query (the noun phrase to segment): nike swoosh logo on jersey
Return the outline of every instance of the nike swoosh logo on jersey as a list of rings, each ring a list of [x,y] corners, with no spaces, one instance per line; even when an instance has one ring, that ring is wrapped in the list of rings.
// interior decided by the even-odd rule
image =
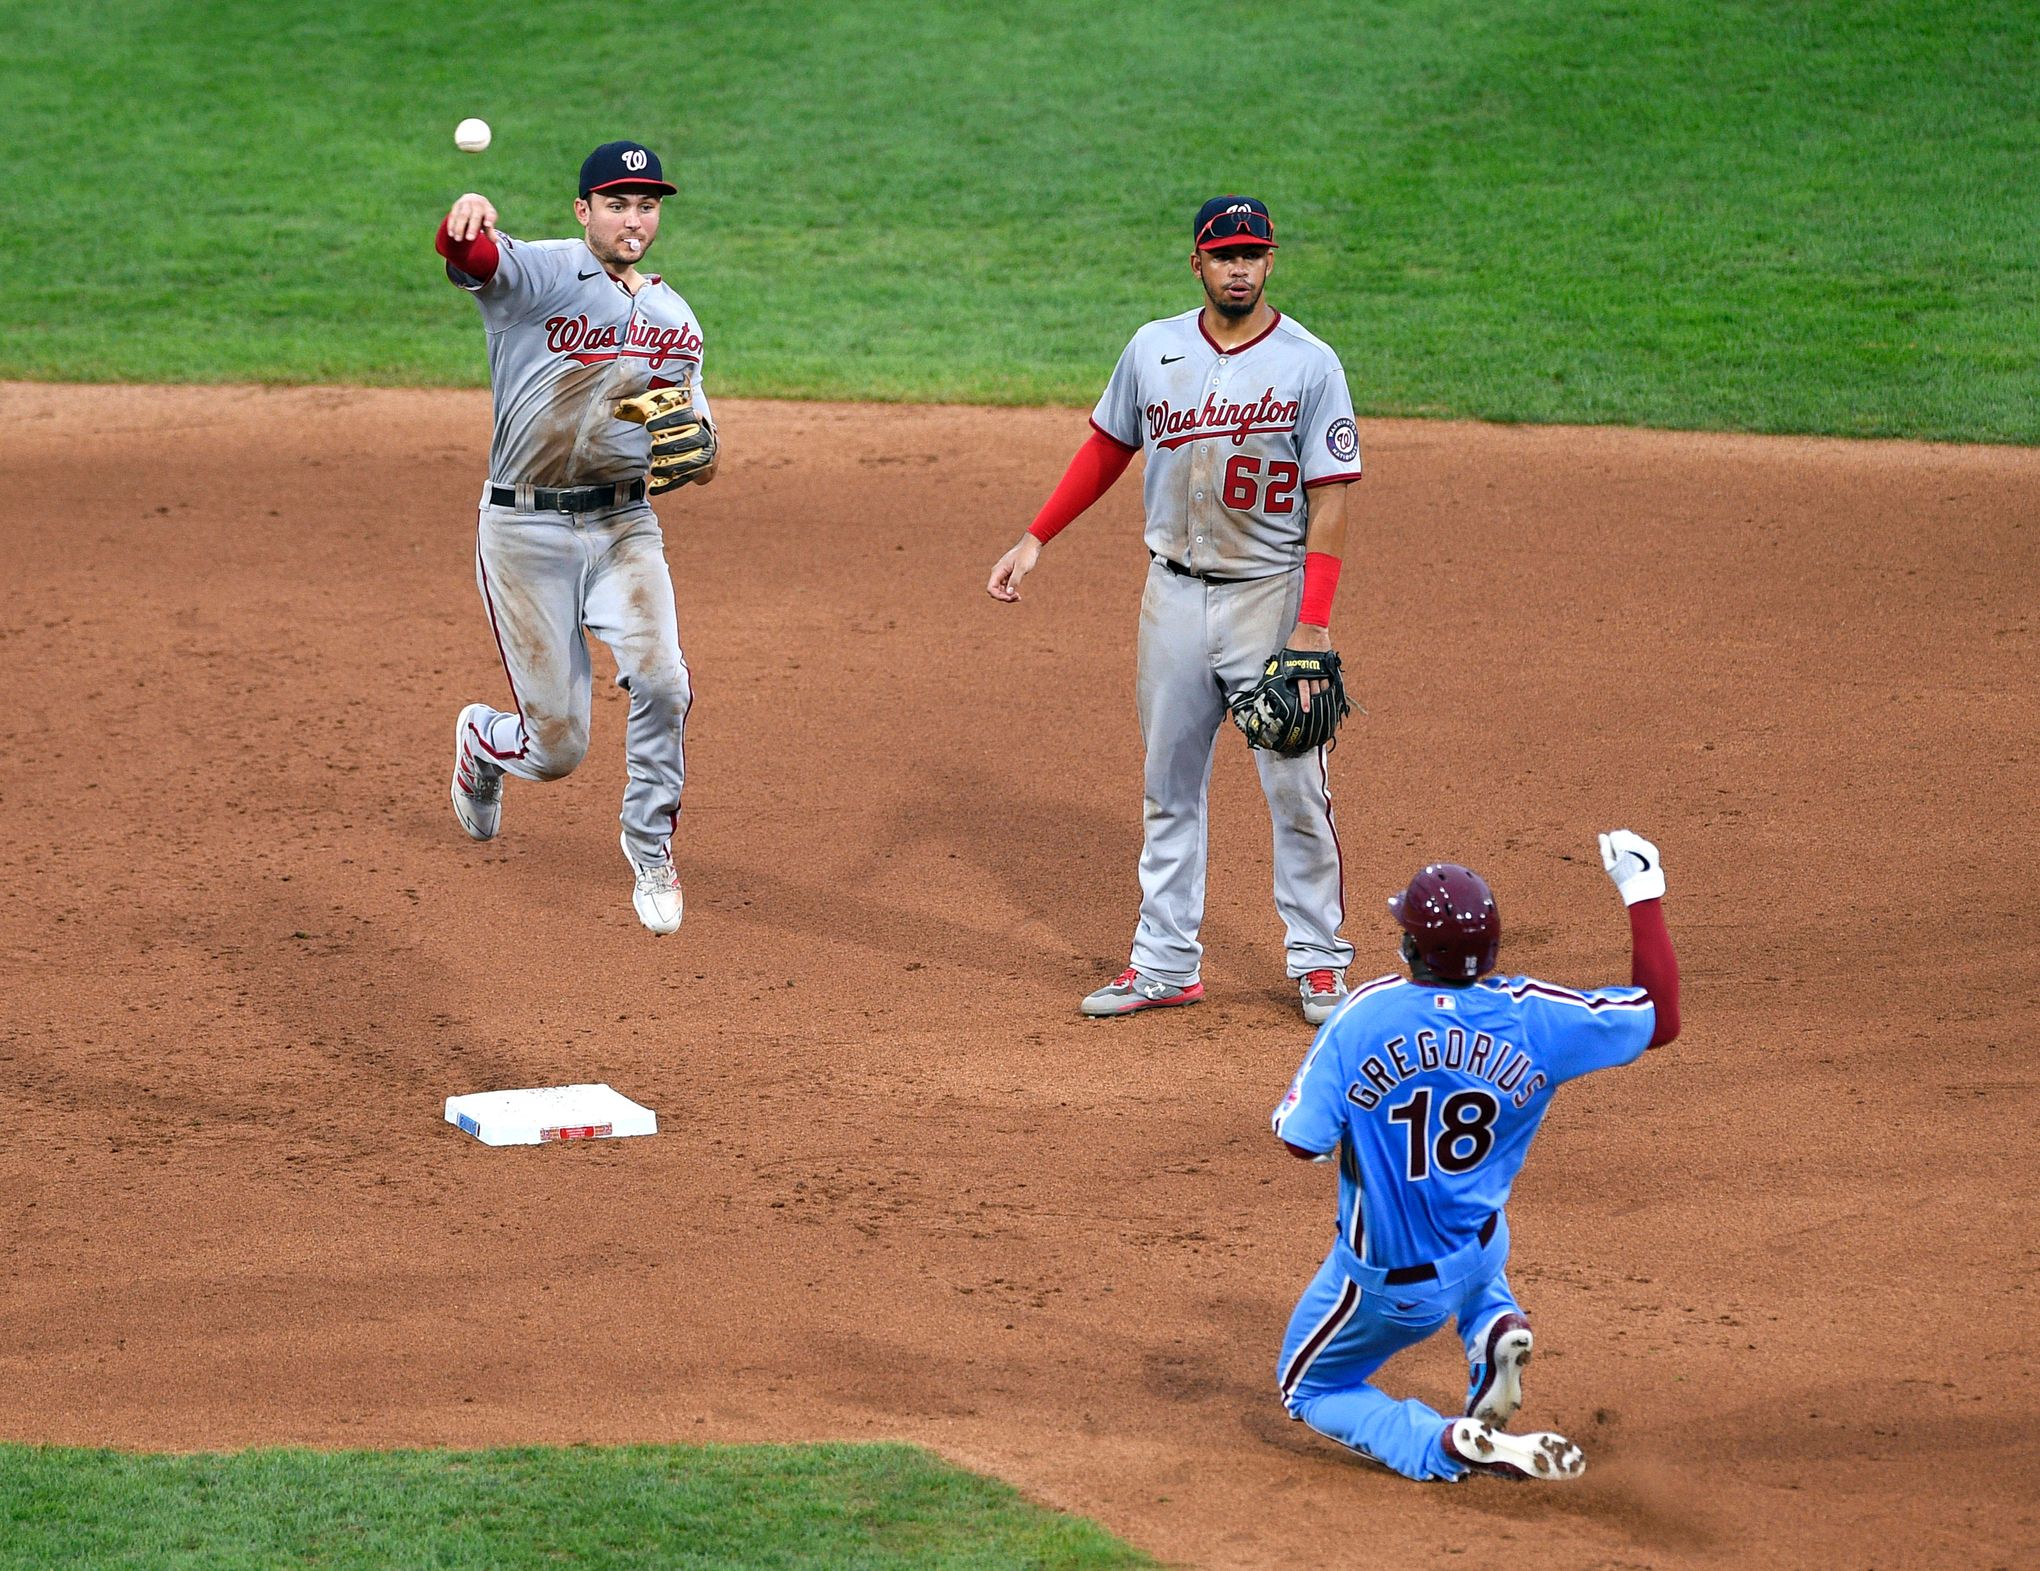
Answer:
[[[582,282],[600,275],[600,270],[590,272],[578,273],[577,278]]]
[[[1186,357],[1181,355],[1173,356],[1169,356],[1163,355],[1160,360],[1161,365],[1167,365],[1181,360]]]

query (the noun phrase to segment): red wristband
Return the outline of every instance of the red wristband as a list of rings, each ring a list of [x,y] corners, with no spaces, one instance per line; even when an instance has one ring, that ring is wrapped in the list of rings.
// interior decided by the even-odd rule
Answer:
[[[1305,559],[1302,597],[1298,620],[1302,623],[1323,628],[1328,626],[1331,608],[1342,566],[1341,559],[1328,553],[1308,552]]]

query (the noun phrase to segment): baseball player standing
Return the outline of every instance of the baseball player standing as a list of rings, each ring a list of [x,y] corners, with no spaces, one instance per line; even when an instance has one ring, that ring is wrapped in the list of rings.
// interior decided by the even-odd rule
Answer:
[[[634,141],[615,141],[597,148],[583,163],[574,210],[583,238],[526,242],[500,234],[494,205],[474,192],[455,201],[436,238],[450,280],[473,294],[487,331],[494,414],[489,476],[480,501],[476,577],[509,682],[513,711],[472,703],[459,714],[451,800],[461,827],[476,841],[498,834],[505,774],[539,782],[564,777],[582,761],[588,744],[592,675],[584,628],[610,646],[629,705],[621,845],[634,873],[633,905],[640,921],[656,935],[678,930],[684,908],[670,848],[684,782],[683,731],[692,696],[660,526],[646,494],[713,479],[718,448],[700,372],[704,340],[688,303],[658,276],[638,271],[657,236],[662,198],[674,193],[654,153]]]
[[[1633,986],[1578,992],[1524,977],[1486,977],[1496,964],[1501,928],[1494,899],[1481,877],[1456,863],[1427,865],[1391,901],[1409,973],[1362,984],[1321,1030],[1273,1118],[1275,1132],[1295,1156],[1339,1162],[1338,1229],[1333,1246],[1291,1317],[1277,1369],[1283,1400],[1291,1417],[1410,1478],[1455,1480],[1471,1470],[1547,1479],[1578,1477],[1586,1465],[1580,1449],[1558,1434],[1509,1434],[1504,1427],[1522,1403],[1522,1372],[1532,1353],[1532,1330],[1504,1275],[1510,1237],[1503,1207],[1556,1088],[1596,1069],[1626,1064],[1678,1035],[1678,970],[1662,911],[1665,880],[1657,847],[1628,830],[1600,836],[1603,864],[1629,910]],[[1369,1382],[1388,1357],[1431,1336],[1454,1316],[1472,1372],[1464,1417],[1449,1420],[1418,1400],[1395,1401]]]
[[[1229,697],[1250,687],[1277,650],[1330,651],[1329,616],[1344,549],[1347,487],[1362,473],[1358,439],[1344,373],[1335,352],[1263,298],[1277,244],[1266,206],[1250,197],[1220,196],[1205,203],[1193,222],[1192,268],[1203,289],[1200,308],[1144,325],[1127,345],[1092,416],[1093,433],[1027,532],[996,564],[987,587],[993,598],[1012,603],[1046,543],[1108,490],[1138,450],[1145,452],[1145,542],[1151,558],[1139,623],[1137,707],[1145,748],[1145,840],[1139,866],[1142,907],[1127,969],[1081,1002],[1087,1015],[1108,1016],[1199,1002],[1206,871],[1208,780]],[[1338,932],[1344,914],[1340,854],[1332,817],[1323,747],[1297,757],[1254,752],[1273,825],[1275,901],[1286,926],[1288,968],[1312,1024],[1328,1017],[1346,992],[1343,974],[1354,952]]]

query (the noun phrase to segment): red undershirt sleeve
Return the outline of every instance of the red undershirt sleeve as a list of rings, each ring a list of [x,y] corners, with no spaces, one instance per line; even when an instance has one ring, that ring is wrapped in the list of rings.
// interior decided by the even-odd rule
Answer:
[[[1679,973],[1675,954],[1659,898],[1640,901],[1628,907],[1633,943],[1632,985],[1646,990],[1655,1006],[1656,1028],[1648,1046],[1655,1047],[1671,1042],[1679,1033]]]
[[[494,238],[484,229],[466,242],[456,242],[451,238],[447,222],[443,218],[435,240],[436,250],[457,270],[484,283],[493,277],[499,265],[500,255]]]
[[[1136,451],[1094,428],[1091,436],[1077,452],[1058,485],[1028,529],[1044,545],[1104,495],[1126,469]]]

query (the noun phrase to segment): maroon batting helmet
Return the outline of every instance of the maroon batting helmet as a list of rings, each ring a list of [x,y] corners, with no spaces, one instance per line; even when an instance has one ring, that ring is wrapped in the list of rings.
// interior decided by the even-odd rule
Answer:
[[[1412,878],[1404,891],[1386,902],[1426,967],[1443,980],[1474,980],[1495,967],[1501,934],[1499,912],[1489,887],[1477,873],[1457,863],[1436,863],[1425,866]]]

